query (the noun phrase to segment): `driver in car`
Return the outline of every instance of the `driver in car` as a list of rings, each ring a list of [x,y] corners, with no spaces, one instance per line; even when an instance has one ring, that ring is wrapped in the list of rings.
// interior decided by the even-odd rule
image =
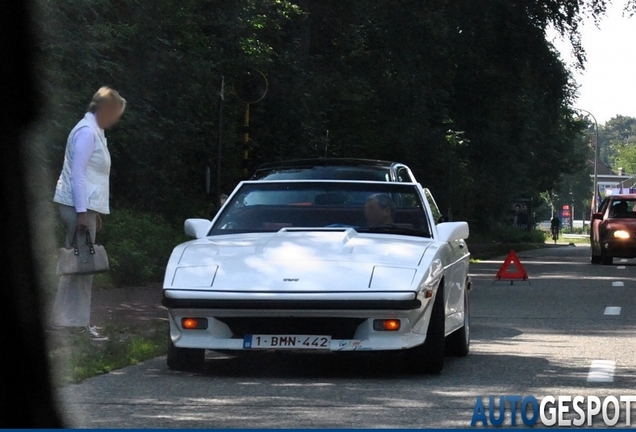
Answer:
[[[628,203],[625,201],[620,201],[614,205],[612,209],[612,216],[617,218],[626,217],[628,212]]]
[[[394,220],[396,208],[394,201],[388,194],[379,193],[369,196],[367,199],[364,206],[364,215],[367,223],[367,227],[374,227],[386,225],[394,225]]]

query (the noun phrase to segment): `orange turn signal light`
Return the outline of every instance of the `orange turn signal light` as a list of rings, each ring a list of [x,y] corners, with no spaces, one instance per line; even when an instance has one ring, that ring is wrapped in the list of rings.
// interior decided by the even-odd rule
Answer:
[[[205,318],[194,318],[186,317],[181,319],[182,328],[190,330],[204,329],[208,329],[208,320]]]
[[[398,319],[387,319],[383,320],[374,320],[373,325],[373,329],[376,331],[396,331],[400,330],[401,326],[401,321]]]

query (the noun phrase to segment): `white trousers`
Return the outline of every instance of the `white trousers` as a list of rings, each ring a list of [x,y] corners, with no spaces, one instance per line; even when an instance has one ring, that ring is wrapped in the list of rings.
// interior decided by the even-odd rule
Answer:
[[[52,309],[51,324],[59,326],[63,326],[84,327],[90,325],[91,295],[92,291],[93,275],[74,275],[72,276],[61,276]],[[74,207],[59,204],[59,208],[61,217],[66,227],[66,247],[70,249],[77,227],[77,214]],[[90,210],[87,212],[88,220],[88,228],[92,241],[95,242],[96,228],[96,213]],[[78,238],[78,241],[84,241],[84,238]]]

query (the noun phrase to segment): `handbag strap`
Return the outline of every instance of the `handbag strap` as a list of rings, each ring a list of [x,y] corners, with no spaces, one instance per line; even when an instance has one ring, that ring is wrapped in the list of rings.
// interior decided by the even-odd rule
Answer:
[[[89,230],[85,228],[85,244],[88,246],[90,255],[91,254],[95,254],[94,245],[91,239]],[[72,242],[72,246],[74,250],[74,255],[78,256],[79,254],[79,249],[77,243],[77,234],[80,230],[81,229],[77,228],[74,233],[74,234]]]
[[[79,252],[77,244],[77,233],[79,230],[80,229],[76,229],[74,232],[73,238],[71,244],[71,245],[74,250],[74,255],[77,256],[79,255]]]
[[[90,236],[90,233],[88,229],[85,230],[86,238],[86,245],[88,245],[90,254],[95,254],[94,246]]]

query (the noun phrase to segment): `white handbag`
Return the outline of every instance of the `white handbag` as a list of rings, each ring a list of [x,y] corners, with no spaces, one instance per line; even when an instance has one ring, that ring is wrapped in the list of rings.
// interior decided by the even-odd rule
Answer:
[[[58,251],[57,275],[84,275],[101,273],[109,271],[109,263],[107,254],[105,248],[101,245],[94,244],[91,239],[89,231],[85,229],[85,242],[79,245],[77,240],[78,234],[76,230],[73,240],[71,249],[61,247]]]

